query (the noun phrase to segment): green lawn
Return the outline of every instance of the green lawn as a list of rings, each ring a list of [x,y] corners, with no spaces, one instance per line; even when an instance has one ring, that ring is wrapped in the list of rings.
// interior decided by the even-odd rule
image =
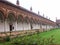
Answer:
[[[60,44],[60,29],[55,29],[47,32],[45,32],[38,34],[43,38],[49,38],[52,34],[55,40],[55,43]]]
[[[36,34],[28,36],[27,36],[20,38],[22,37],[16,37],[18,38],[11,39],[11,41],[3,43],[0,43],[0,45],[14,45],[11,43],[17,42],[22,43],[20,42],[26,43],[36,43],[37,41],[38,45],[39,45],[40,42],[38,44],[38,41],[40,41],[43,42],[41,40],[45,39],[43,40],[47,39],[52,38],[55,40],[52,41],[56,44],[60,44],[60,29],[53,29],[53,30],[45,32],[43,32]],[[25,44],[27,45],[29,44]],[[53,37],[51,37],[51,36],[52,36]],[[45,42],[46,42],[46,41],[45,40]]]

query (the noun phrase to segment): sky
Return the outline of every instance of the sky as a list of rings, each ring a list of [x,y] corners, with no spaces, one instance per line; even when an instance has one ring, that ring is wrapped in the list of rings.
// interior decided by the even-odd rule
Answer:
[[[55,21],[56,21],[56,17],[58,19],[60,19],[60,0],[19,0],[20,4],[20,6],[28,10],[30,10],[30,7],[32,7],[32,10],[33,12],[38,14],[38,10],[39,11],[41,16],[45,15],[43,16],[46,18],[47,16],[48,20],[50,17],[50,20]],[[16,0],[7,0],[10,2],[16,5]]]

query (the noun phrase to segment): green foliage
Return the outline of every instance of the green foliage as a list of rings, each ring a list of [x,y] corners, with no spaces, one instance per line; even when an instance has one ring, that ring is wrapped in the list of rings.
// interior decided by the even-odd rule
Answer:
[[[13,13],[9,13],[7,20],[8,21],[12,22],[15,21],[15,17]]]
[[[17,21],[18,23],[23,21],[23,16],[21,15],[19,15]]]
[[[10,36],[7,36],[3,39],[7,42],[10,41]]]
[[[20,45],[20,41],[16,40],[15,40],[10,44],[16,45]]]

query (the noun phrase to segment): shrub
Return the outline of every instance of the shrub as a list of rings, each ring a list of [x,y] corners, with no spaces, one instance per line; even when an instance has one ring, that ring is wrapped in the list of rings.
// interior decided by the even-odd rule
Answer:
[[[15,41],[12,42],[13,45],[20,45],[20,42],[15,40]]]
[[[6,41],[10,41],[10,36],[7,36],[3,39]]]

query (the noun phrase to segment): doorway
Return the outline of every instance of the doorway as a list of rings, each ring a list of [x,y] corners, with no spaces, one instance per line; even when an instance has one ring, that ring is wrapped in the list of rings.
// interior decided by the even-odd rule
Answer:
[[[12,24],[9,25],[10,31],[12,31],[12,26],[13,28]]]

